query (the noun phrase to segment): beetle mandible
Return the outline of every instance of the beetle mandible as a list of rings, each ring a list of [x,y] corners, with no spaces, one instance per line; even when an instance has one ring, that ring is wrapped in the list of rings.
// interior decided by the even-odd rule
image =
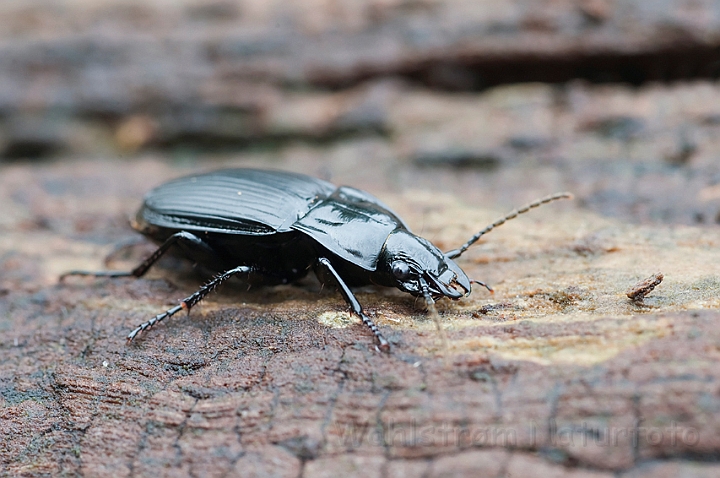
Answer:
[[[559,193],[534,202],[514,211],[480,231],[458,249],[442,252],[427,240],[412,233],[407,225],[387,206],[369,193],[347,186],[337,187],[329,182],[301,174],[269,170],[238,168],[193,175],[170,181],[150,191],[144,198],[144,203],[131,223],[132,227],[159,245],[157,250],[131,271],[71,271],[60,276],[81,275],[112,277],[143,276],[156,261],[170,249],[219,274],[178,305],[141,324],[127,335],[129,342],[142,332],[183,309],[188,311],[213,290],[234,276],[245,275],[255,283],[271,285],[292,282],[303,277],[312,268],[322,283],[333,281],[352,310],[374,334],[381,350],[389,351],[389,344],[372,319],[366,315],[349,287],[373,284],[397,288],[425,300],[429,307],[439,298],[458,299],[471,293],[471,281],[491,289],[482,282],[470,280],[454,260],[461,255],[484,234],[519,214],[556,199],[572,197],[567,193]]]

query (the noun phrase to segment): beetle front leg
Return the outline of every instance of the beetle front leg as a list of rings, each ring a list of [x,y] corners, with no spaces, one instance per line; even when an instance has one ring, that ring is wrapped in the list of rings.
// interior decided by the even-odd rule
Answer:
[[[319,258],[318,263],[325,271],[330,273],[334,278],[339,288],[341,294],[346,301],[350,306],[353,313],[360,317],[363,322],[374,334],[378,341],[380,350],[385,352],[389,352],[390,346],[388,342],[379,330],[375,323],[365,314],[360,304],[350,289],[345,283],[327,258]]]
[[[168,310],[141,324],[127,335],[127,340],[131,341],[140,333],[150,328],[165,319],[172,316],[184,308],[189,313],[190,309],[210,293],[226,281],[232,277],[239,274],[251,272],[253,269],[248,266],[240,266],[222,273],[218,275],[204,285],[196,292],[182,300],[181,304]]]
[[[203,252],[210,257],[214,257],[215,253],[211,247],[201,239],[189,232],[182,231],[172,235],[152,254],[136,267],[130,271],[88,271],[78,270],[66,272],[60,276],[59,281],[61,282],[68,276],[75,275],[101,277],[141,277],[172,247],[177,245],[184,244],[195,249]]]

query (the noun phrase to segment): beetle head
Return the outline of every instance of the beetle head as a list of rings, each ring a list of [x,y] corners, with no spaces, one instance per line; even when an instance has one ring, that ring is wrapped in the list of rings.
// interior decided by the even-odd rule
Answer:
[[[389,283],[402,290],[416,296],[424,296],[423,286],[427,287],[429,294],[435,299],[446,297],[454,300],[470,293],[471,289],[471,283],[467,276],[456,263],[428,241],[405,230],[399,229],[389,235],[384,245],[378,267],[389,279]]]

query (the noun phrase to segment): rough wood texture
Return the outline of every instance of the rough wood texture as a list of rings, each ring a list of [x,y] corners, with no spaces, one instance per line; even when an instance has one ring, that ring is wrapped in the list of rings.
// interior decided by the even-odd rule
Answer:
[[[0,178],[3,209],[0,243],[0,420],[2,472],[10,475],[81,474],[88,476],[301,476],[461,476],[481,471],[484,476],[517,476],[543,469],[543,476],[603,476],[716,475],[718,455],[720,343],[716,265],[720,257],[716,228],[681,226],[637,226],[597,216],[572,204],[557,204],[502,227],[470,252],[462,263],[469,275],[492,283],[495,295],[480,290],[458,303],[439,304],[451,346],[442,352],[434,326],[412,298],[389,290],[365,289],[357,295],[394,345],[391,356],[376,352],[369,332],[348,315],[340,297],[314,283],[252,291],[231,284],[194,309],[190,317],[176,317],[129,346],[122,339],[129,329],[193,290],[197,281],[172,264],[142,280],[73,280],[57,285],[57,274],[72,267],[100,267],[113,242],[132,236],[124,223],[148,186],[188,170],[149,157],[128,163],[85,161],[32,166],[4,166]],[[503,211],[469,206],[452,194],[378,191],[425,236],[450,249]],[[338,163],[321,147],[311,159],[300,147],[275,166],[313,172]],[[638,306],[626,298],[625,289],[658,269],[667,279]],[[148,250],[140,245],[113,265],[130,264]],[[519,186],[512,201],[526,199],[521,178],[528,170],[516,169]],[[232,158],[232,164],[257,164],[259,157]],[[361,154],[367,143],[345,146]],[[435,179],[455,173],[424,172]],[[334,177],[349,183],[350,172]]]
[[[632,87],[581,83],[515,85],[482,90],[519,65],[555,73],[593,58],[592,71],[622,76],[624,53],[643,80],[713,75],[700,69],[718,55],[716,1],[431,1],[229,2],[112,0],[96,7],[83,0],[17,1],[0,4],[0,272],[0,474],[11,476],[506,476],[635,477],[720,475],[720,282],[717,271],[720,255],[720,87],[711,81]],[[554,191],[571,190],[577,199],[532,212],[492,233],[462,257],[468,275],[492,284],[494,296],[479,288],[467,299],[438,305],[450,344],[446,351],[419,302],[395,290],[359,289],[358,298],[394,345],[391,356],[376,352],[370,333],[347,313],[341,297],[310,279],[298,285],[247,291],[242,284],[229,284],[184,316],[175,317],[128,346],[123,336],[134,327],[198,288],[198,280],[186,264],[170,261],[140,280],[56,279],[68,269],[100,268],[117,243],[134,238],[126,222],[149,187],[190,170],[247,165],[299,170],[372,191],[396,209],[421,235],[450,250],[507,210]],[[665,279],[639,303],[626,298],[628,288],[658,271]],[[112,255],[112,267],[130,267],[152,248],[141,243]],[[242,152],[206,153],[181,145],[246,146]],[[58,162],[7,162],[57,154]],[[489,84],[479,82],[483,71],[495,72]]]

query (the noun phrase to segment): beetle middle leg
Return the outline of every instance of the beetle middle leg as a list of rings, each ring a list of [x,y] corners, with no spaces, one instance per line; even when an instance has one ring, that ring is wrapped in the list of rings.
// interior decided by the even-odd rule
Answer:
[[[390,346],[388,342],[379,330],[375,323],[365,314],[359,302],[350,289],[345,283],[327,258],[319,258],[317,264],[325,271],[331,274],[335,280],[343,297],[350,306],[353,313],[360,317],[363,322],[373,333],[377,339],[381,350],[385,352],[389,352]]]
[[[68,276],[78,275],[83,276],[106,277],[142,277],[172,246],[185,246],[214,259],[216,255],[212,248],[205,242],[193,234],[185,231],[175,233],[171,236],[154,252],[140,264],[130,271],[117,271],[113,270],[103,271],[92,271],[76,270],[67,272],[61,275],[59,279],[61,282]]]
[[[183,309],[188,311],[201,300],[227,280],[239,274],[252,272],[254,268],[247,266],[240,266],[219,274],[200,288],[200,289],[191,295],[183,299],[180,304],[156,316],[148,321],[141,324],[128,334],[127,340],[132,341],[139,333],[150,328],[165,319],[172,316]]]

